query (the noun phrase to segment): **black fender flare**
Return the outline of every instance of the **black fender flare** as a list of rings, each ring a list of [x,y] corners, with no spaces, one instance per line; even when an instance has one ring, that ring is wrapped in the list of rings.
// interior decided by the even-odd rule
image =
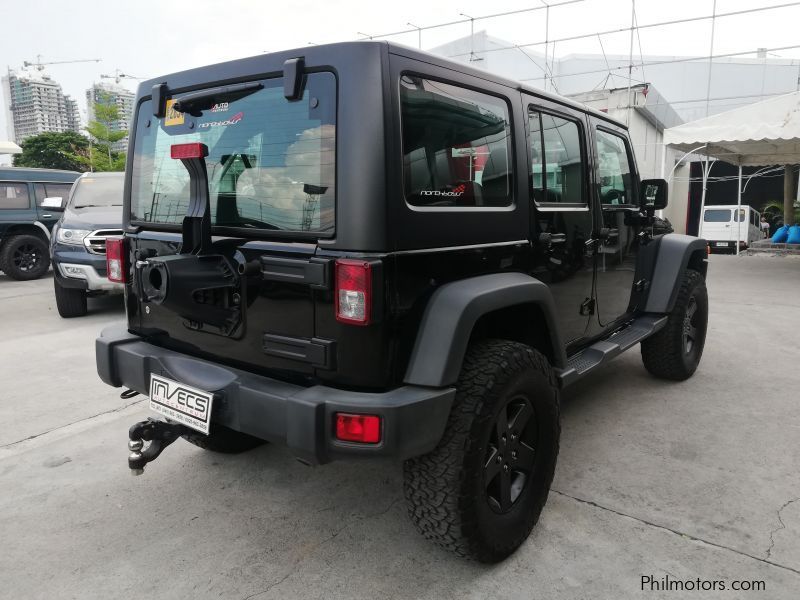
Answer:
[[[536,304],[541,309],[547,324],[554,362],[554,367],[563,368],[566,363],[565,351],[562,343],[552,295],[546,284],[526,274],[515,272],[483,275],[443,284],[433,293],[426,306],[421,321],[404,380],[408,384],[436,387],[451,385],[457,381],[473,328],[480,317],[496,310],[523,304]]]
[[[684,270],[691,265],[699,270],[705,278],[707,267],[707,241],[701,238],[685,235],[672,233],[663,235],[660,241],[658,251],[652,273],[651,281],[645,306],[645,311],[653,313],[668,313],[673,309],[681,283]]]

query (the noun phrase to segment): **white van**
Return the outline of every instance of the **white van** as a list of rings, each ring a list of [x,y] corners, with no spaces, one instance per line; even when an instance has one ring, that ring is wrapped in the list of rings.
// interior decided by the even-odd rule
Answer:
[[[747,205],[743,205],[738,209],[739,214],[737,219],[737,207],[729,205],[704,206],[703,216],[700,227],[699,237],[706,239],[712,250],[729,250],[735,252],[737,238],[741,249],[748,247],[752,242],[762,239],[763,235],[760,229],[760,213]]]

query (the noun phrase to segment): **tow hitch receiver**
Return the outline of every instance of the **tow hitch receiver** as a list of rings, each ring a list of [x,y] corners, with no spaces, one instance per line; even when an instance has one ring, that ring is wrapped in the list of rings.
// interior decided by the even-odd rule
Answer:
[[[186,432],[186,428],[182,425],[169,423],[155,419],[149,418],[147,420],[139,422],[130,427],[128,447],[130,451],[128,462],[131,474],[135,476],[143,474],[145,465],[158,457],[164,449]],[[145,449],[145,442],[150,442]]]

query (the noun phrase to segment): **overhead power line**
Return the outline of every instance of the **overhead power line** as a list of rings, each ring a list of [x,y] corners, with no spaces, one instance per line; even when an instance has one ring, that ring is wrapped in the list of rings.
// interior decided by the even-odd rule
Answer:
[[[800,44],[771,48],[759,48],[752,50],[711,55],[704,55],[663,60],[645,61],[633,64],[634,68],[686,62],[690,62],[702,60],[706,61],[710,59],[724,58],[754,54],[760,51],[770,52],[797,49],[800,48]],[[628,69],[630,65],[626,64],[621,66],[570,73],[565,73],[557,75],[558,79],[590,74],[603,73]],[[519,79],[519,81],[533,81],[545,78],[541,76],[537,77]]]
[[[409,29],[386,33],[373,35],[357,32],[358,34],[370,39],[382,38],[428,30],[446,27],[461,24],[507,16],[543,10],[550,8],[583,2],[585,0],[566,0],[562,2],[522,9],[479,16],[472,18],[467,18],[425,26],[417,27],[412,25],[413,29]]]
[[[638,30],[656,27],[673,25],[740,15],[790,7],[800,6],[800,1],[788,3],[721,13],[700,16],[640,25],[636,25],[632,28]],[[631,32],[631,27],[624,27],[605,31],[588,33],[548,40],[544,40],[508,46],[499,46],[482,50],[481,53],[487,53],[559,43],[614,34]],[[470,53],[459,53],[446,56],[449,58],[456,58]],[[490,15],[483,18],[491,18]],[[537,8],[528,10],[536,10]]]

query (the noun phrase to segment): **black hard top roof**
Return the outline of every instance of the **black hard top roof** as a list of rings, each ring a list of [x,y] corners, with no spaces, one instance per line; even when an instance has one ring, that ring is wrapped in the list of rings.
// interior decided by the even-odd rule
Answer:
[[[275,68],[264,67],[265,63],[280,64],[289,58],[306,57],[307,62],[313,62],[323,64],[327,61],[335,61],[337,54],[341,52],[351,52],[355,49],[371,52],[386,50],[390,53],[460,72],[520,91],[526,92],[587,113],[626,129],[626,125],[604,113],[583,104],[520,82],[505,78],[460,62],[453,61],[443,57],[393,42],[368,40],[310,46],[254,56],[192,69],[154,78],[141,83],[138,90],[139,97],[149,96],[153,86],[159,83],[166,82],[169,87],[179,88],[209,77],[209,68],[221,75],[230,71],[232,67],[252,69],[252,73],[263,73]]]

